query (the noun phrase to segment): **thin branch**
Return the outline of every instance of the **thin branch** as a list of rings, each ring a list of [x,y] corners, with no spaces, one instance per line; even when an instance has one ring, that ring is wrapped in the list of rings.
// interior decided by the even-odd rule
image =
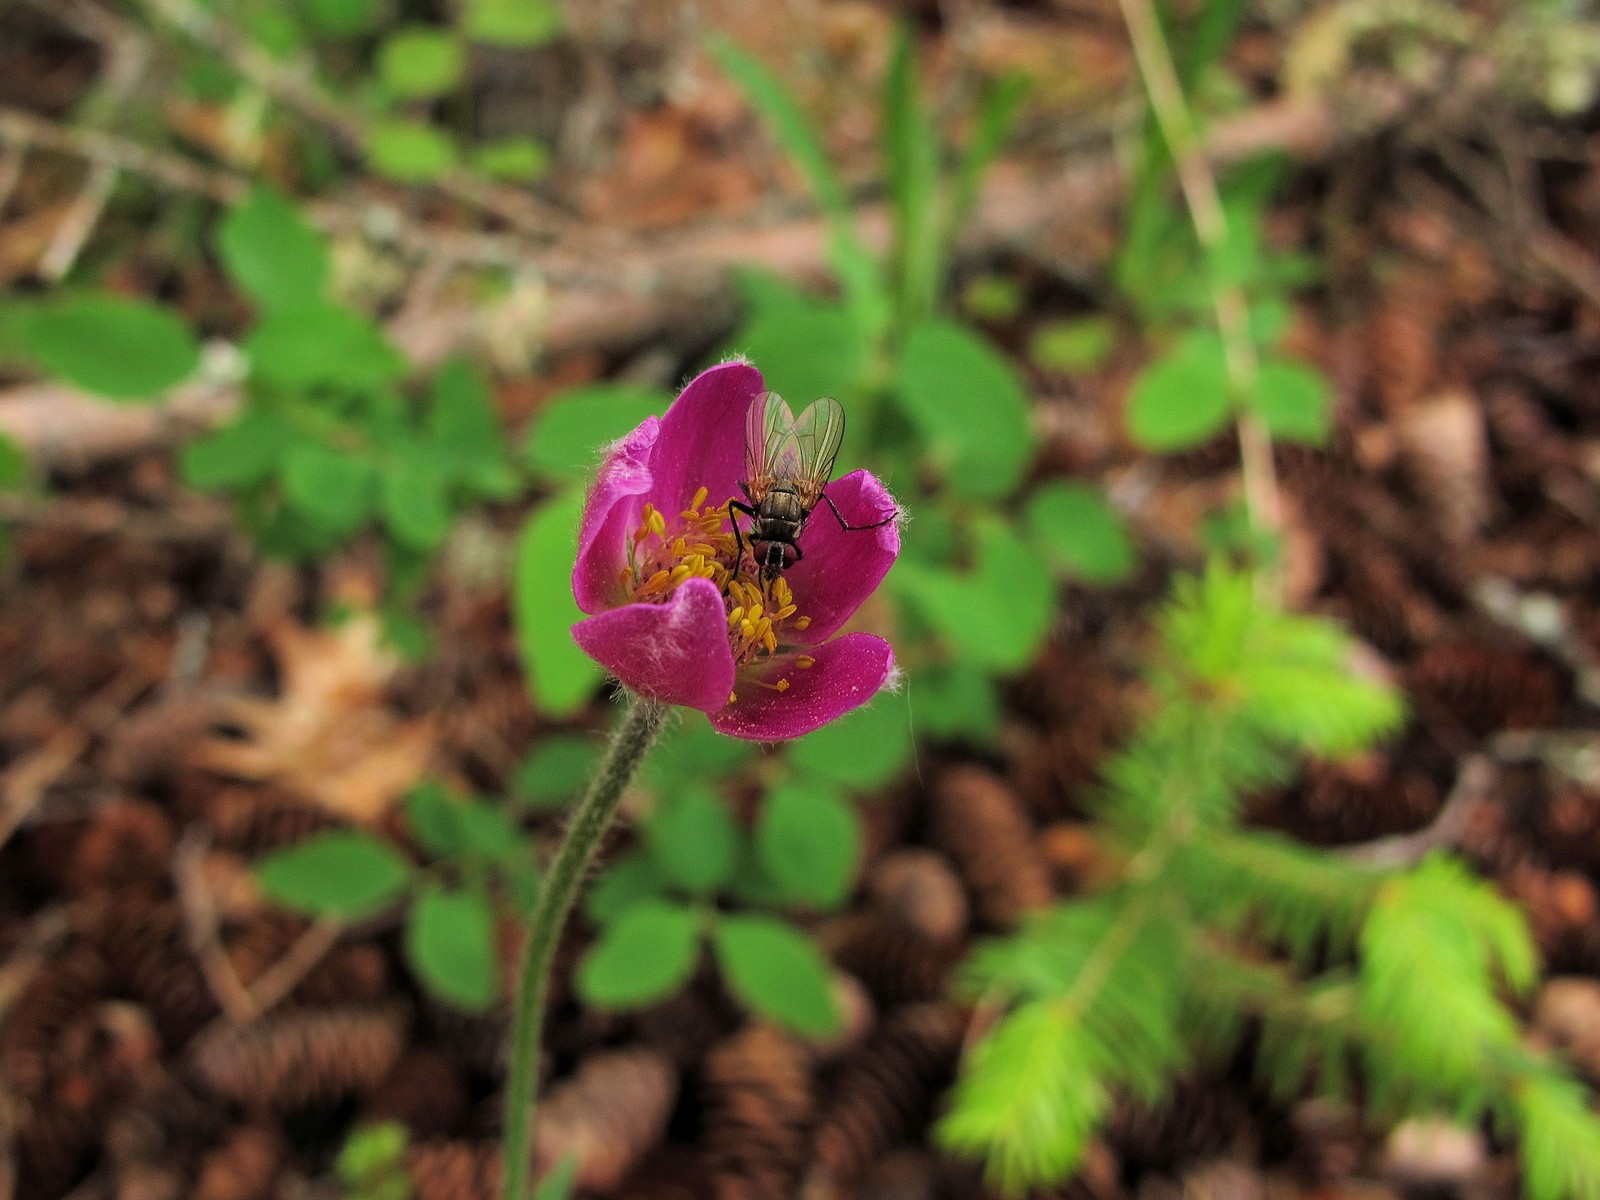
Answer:
[[[1213,170],[1181,87],[1160,23],[1150,0],[1119,0],[1135,56],[1155,117],[1173,157],[1181,189],[1199,242],[1208,255],[1219,252],[1227,236],[1227,222]],[[1282,516],[1270,435],[1258,415],[1245,404],[1238,409],[1237,423],[1245,498],[1252,525],[1258,532],[1276,537],[1282,531]],[[1212,299],[1235,399],[1241,402],[1254,394],[1259,367],[1256,350],[1248,328],[1248,304],[1240,287],[1216,282],[1212,275]],[[1279,592],[1278,569],[1268,566],[1261,573],[1273,594]]]
[[[1377,868],[1398,868],[1413,865],[1439,847],[1453,845],[1465,831],[1474,811],[1488,796],[1497,777],[1493,762],[1487,756],[1474,754],[1462,761],[1456,780],[1444,804],[1429,825],[1414,833],[1381,838],[1359,845],[1342,848],[1341,854],[1349,860]]]
[[[154,17],[222,57],[238,74],[288,107],[327,129],[354,151],[364,152],[368,129],[366,115],[345,105],[316,79],[307,64],[287,64],[272,57],[217,19],[193,0],[142,0],[143,7]],[[461,170],[433,184],[441,193],[503,221],[521,233],[548,241],[558,236],[583,238],[585,229],[574,217],[521,191],[501,186]]]

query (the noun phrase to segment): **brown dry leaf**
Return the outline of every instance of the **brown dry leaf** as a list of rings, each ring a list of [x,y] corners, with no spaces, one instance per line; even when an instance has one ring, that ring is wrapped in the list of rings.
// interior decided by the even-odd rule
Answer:
[[[242,728],[243,739],[209,738],[196,749],[198,764],[234,778],[273,782],[337,815],[367,823],[381,817],[426,772],[439,736],[434,719],[400,720],[386,704],[386,689],[399,665],[398,657],[381,645],[378,619],[364,612],[329,630],[309,629],[287,622],[275,626],[270,634],[282,681],[282,695],[278,699],[238,698],[221,705],[221,718]]]

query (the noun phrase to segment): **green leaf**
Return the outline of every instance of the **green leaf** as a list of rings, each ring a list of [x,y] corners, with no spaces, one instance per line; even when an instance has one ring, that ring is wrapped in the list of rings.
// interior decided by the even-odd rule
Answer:
[[[992,519],[978,523],[976,563],[971,571],[957,573],[904,559],[889,578],[897,594],[910,601],[961,659],[975,666],[1001,673],[1015,672],[1027,666],[1050,632],[1055,613],[1055,588],[1053,578],[1032,548],[1010,528]]]
[[[967,496],[999,499],[1014,489],[1033,452],[1033,435],[1029,425],[1027,396],[1010,363],[984,339],[951,321],[935,319],[912,328],[900,356],[894,387],[903,409],[924,438],[934,461],[944,466],[950,486]]]
[[[943,238],[938,206],[941,147],[935,125],[920,95],[915,58],[915,40],[909,25],[902,22],[896,31],[884,85],[883,132],[885,168],[892,204],[893,262],[900,290],[899,312],[902,320],[921,319],[931,314],[943,282]]]
[[[273,412],[252,406],[237,420],[184,446],[180,456],[181,472],[186,485],[202,491],[248,488],[264,482],[274,474],[294,440],[293,429]]]
[[[479,41],[510,48],[527,48],[549,42],[560,33],[563,25],[561,9],[557,0],[466,0],[464,26],[467,36]]]
[[[661,899],[666,886],[652,860],[644,853],[633,853],[612,864],[588,892],[584,902],[584,911],[592,922],[603,925],[611,922],[644,901]]]
[[[767,293],[767,302],[758,304],[750,320],[738,331],[729,348],[759,365],[768,388],[795,401],[796,411],[816,397],[848,394],[856,388],[866,364],[866,345],[861,328],[844,307],[799,295],[778,299],[779,293]]]
[[[759,60],[726,37],[717,36],[709,43],[712,56],[757,110],[785,152],[795,162],[819,206],[837,222],[848,223],[852,216],[847,195],[826,153],[819,131],[783,82]]]
[[[314,30],[329,37],[344,38],[359,35],[372,27],[379,12],[380,0],[301,0],[301,10]]]
[[[580,794],[600,760],[600,747],[586,736],[556,735],[542,740],[534,746],[519,767],[512,785],[513,794],[533,808],[540,810],[559,807]]]
[[[379,503],[386,528],[395,539],[407,547],[421,551],[429,551],[437,547],[449,533],[453,516],[443,475],[434,462],[413,451],[384,463],[381,473]]]
[[[497,179],[521,183],[532,182],[546,175],[550,167],[550,154],[544,145],[530,137],[513,137],[490,142],[477,147],[472,153],[472,163],[478,171]]]
[[[518,824],[504,808],[495,803],[480,800],[463,802],[459,806],[457,820],[461,831],[463,852],[493,863],[508,864],[527,857],[529,846]]]
[[[497,957],[493,914],[483,897],[474,893],[431,886],[423,890],[410,910],[405,932],[405,948],[408,961],[431,992],[457,1006],[473,1010],[485,1010],[494,1002],[497,990]]]
[[[1057,567],[1091,583],[1114,583],[1129,577],[1137,564],[1135,550],[1119,519],[1104,496],[1096,490],[1077,483],[1055,481],[1040,488],[1029,500],[1026,511],[1026,525],[1034,546],[1044,553]]]
[[[330,274],[327,242],[285,195],[262,185],[241,202],[233,206],[221,222],[217,234],[217,249],[231,280],[263,310],[320,300]]]
[[[580,1162],[578,1151],[574,1149],[567,1152],[556,1165],[539,1182],[535,1190],[533,1200],[569,1200],[574,1193],[577,1168]]]
[[[555,480],[577,480],[590,476],[598,465],[605,447],[631,431],[649,416],[662,414],[672,399],[670,395],[657,389],[620,384],[595,384],[565,390],[554,395],[529,422],[523,453],[530,467],[544,478]]]
[[[1220,338],[1210,333],[1189,334],[1171,351],[1144,367],[1132,385],[1127,414],[1129,431],[1135,441],[1144,448],[1159,451],[1183,450],[1205,443],[1225,428],[1231,414],[1230,385],[1224,349]]]
[[[660,902],[646,902],[633,906],[605,926],[598,940],[578,966],[577,988],[587,1003],[604,1008],[639,1007],[667,996],[688,978],[696,962],[699,939],[699,920],[692,909]]]
[[[739,846],[739,833],[725,805],[705,789],[696,788],[675,793],[662,801],[642,825],[644,840],[659,874],[671,883],[695,895],[712,894],[729,880]]]
[[[524,666],[535,698],[547,713],[558,716],[575,712],[586,704],[603,675],[603,670],[576,645],[570,629],[582,616],[571,590],[571,571],[583,501],[583,493],[575,490],[543,504],[527,521],[518,540],[513,577],[512,600],[514,626]]]
[[[736,773],[756,755],[756,749],[750,742],[726,736],[716,731],[702,714],[686,710],[679,721],[664,733],[644,767],[644,775],[659,792],[727,777]]]
[[[912,724],[916,736],[939,738],[969,738],[980,743],[992,743],[999,735],[1001,719],[1001,702],[994,684],[987,674],[972,664],[958,662],[946,665],[926,667],[912,673],[906,691],[912,714]]]
[[[375,497],[376,472],[372,460],[335,451],[315,442],[299,442],[289,449],[283,460],[282,479],[285,497],[293,508],[329,534],[345,537],[361,527],[371,514]]]
[[[426,26],[412,26],[391,34],[379,48],[377,58],[378,75],[384,85],[393,95],[408,99],[420,99],[437,97],[454,90],[461,82],[465,66],[465,49],[450,31]]]
[[[437,781],[429,780],[414,788],[404,800],[407,827],[420,844],[433,855],[444,857],[459,852],[464,838],[456,815],[460,806]]]
[[[365,316],[329,302],[311,301],[268,311],[240,346],[250,362],[252,377],[290,391],[303,391],[320,384],[358,389],[374,388],[401,378],[406,373],[406,362],[375,324]]]
[[[1116,328],[1108,317],[1085,317],[1071,320],[1059,320],[1047,322],[1036,329],[1029,339],[1028,356],[1038,367],[1064,373],[1095,370],[1105,364],[1115,347]]]
[[[199,365],[200,349],[194,333],[175,311],[149,302],[106,294],[87,294],[54,298],[20,310],[13,333],[22,350],[38,360],[45,369],[71,385],[113,400],[142,400],[152,398],[190,377]]]
[[[1325,375],[1308,365],[1280,360],[1267,360],[1260,365],[1254,393],[1250,400],[1251,407],[1258,413],[1273,436],[1282,440],[1316,446],[1325,444],[1331,429],[1331,389]]]
[[[324,833],[268,855],[256,863],[256,879],[264,894],[276,902],[315,915],[352,919],[376,912],[397,898],[411,880],[411,867],[390,845],[366,833],[350,830]]]
[[[768,917],[722,915],[714,928],[713,940],[720,968],[733,993],[751,1010],[800,1033],[813,1036],[824,1036],[838,1029],[839,1016],[833,999],[829,964],[814,943],[787,923]]]
[[[848,896],[855,879],[861,848],[861,834],[855,810],[831,789],[791,783],[774,789],[768,796],[756,829],[756,850],[762,866],[791,899],[826,907],[836,906]]]
[[[961,292],[961,308],[971,317],[977,320],[991,322],[1002,322],[1016,319],[1022,312],[1026,303],[1026,294],[1020,282],[1009,276],[997,274],[986,274],[974,278],[967,283]]]
[[[458,357],[448,360],[440,366],[433,379],[426,418],[428,452],[458,477],[471,480],[486,468],[503,467],[506,456],[505,437],[488,382],[481,369],[467,359]]]
[[[429,183],[441,179],[453,169],[456,159],[456,146],[449,134],[438,127],[417,121],[393,120],[374,124],[367,132],[366,151],[371,165],[379,173],[399,183]]]
[[[31,472],[30,463],[24,450],[10,437],[0,432],[0,490],[14,489],[28,483]]]
[[[787,753],[791,764],[816,776],[864,791],[874,789],[896,778],[911,759],[913,751],[908,716],[903,699],[884,695],[827,725],[788,744]]]

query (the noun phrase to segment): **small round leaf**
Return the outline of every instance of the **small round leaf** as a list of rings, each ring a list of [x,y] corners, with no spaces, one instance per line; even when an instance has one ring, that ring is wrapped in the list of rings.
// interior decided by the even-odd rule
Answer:
[[[199,365],[200,353],[195,334],[178,314],[154,303],[105,294],[91,294],[53,299],[25,310],[17,322],[16,336],[23,350],[31,354],[49,371],[70,384],[111,400],[148,400],[190,377]]]
[[[840,1020],[833,996],[829,964],[814,943],[787,923],[761,916],[726,916],[719,918],[714,933],[714,943],[720,968],[732,991],[750,1009],[802,1034],[821,1036],[835,1031]]]
[[[859,823],[854,809],[831,789],[792,784],[774,789],[767,798],[756,831],[756,849],[763,868],[783,889],[788,898],[825,907],[837,906],[849,893],[855,877],[861,846]]]
[[[655,901],[633,906],[605,927],[600,938],[578,967],[577,983],[581,995],[591,1004],[613,1009],[644,1005],[668,995],[687,979],[694,966],[698,945],[698,920],[693,910]]]
[[[263,892],[277,903],[312,914],[351,918],[363,916],[383,908],[400,894],[411,878],[410,865],[388,844],[360,831],[333,831],[314,837],[266,856],[256,864],[256,878]]]
[[[405,947],[408,960],[430,992],[455,1005],[472,1010],[486,1009],[495,1000],[497,981],[497,960],[493,914],[483,897],[469,892],[430,887],[420,894],[410,912],[405,931]]]

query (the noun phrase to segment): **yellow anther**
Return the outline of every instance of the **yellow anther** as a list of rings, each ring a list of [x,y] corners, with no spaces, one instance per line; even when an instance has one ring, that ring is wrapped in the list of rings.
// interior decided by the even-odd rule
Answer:
[[[811,625],[811,618],[808,616],[802,616],[795,619],[794,626],[797,631],[804,631]]]
[[[626,585],[633,581],[633,571],[629,568],[623,568],[619,573],[618,578],[621,583]]]
[[[790,603],[785,605],[774,614],[773,619],[776,621],[781,621],[793,616],[797,610],[794,604]]]
[[[777,645],[776,637],[769,626],[762,636],[762,641],[769,653],[776,653]]]
[[[797,668],[804,670],[809,669],[815,665],[816,660],[813,656],[807,655],[799,655],[795,661]]]
[[[790,681],[786,678],[778,680],[773,686],[781,693],[788,690],[790,686]]]
[[[686,565],[679,565],[671,571],[669,578],[670,585],[674,587],[686,580],[692,573],[691,569]]]
[[[697,510],[703,505],[709,494],[708,488],[702,486],[696,491],[689,507]]]
[[[660,512],[652,511],[649,516],[647,522],[651,531],[659,537],[664,537],[666,529],[665,519]]]
[[[737,702],[737,696],[736,692],[730,692],[729,703],[731,704]]]
[[[763,615],[763,605],[758,601],[750,606],[748,615],[753,620],[761,619]]]
[[[753,641],[756,636],[756,625],[747,617],[741,620],[739,627],[741,632],[745,639]]]
[[[728,623],[730,628],[736,627],[740,624],[745,612],[743,606],[737,606],[728,614]]]

